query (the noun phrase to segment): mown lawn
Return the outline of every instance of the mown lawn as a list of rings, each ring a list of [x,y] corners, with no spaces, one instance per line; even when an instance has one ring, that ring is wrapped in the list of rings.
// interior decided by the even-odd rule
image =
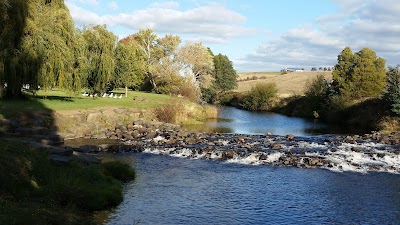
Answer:
[[[81,96],[83,94],[73,95],[60,91],[55,90],[47,92],[40,91],[34,95],[28,93],[26,94],[27,98],[22,100],[0,100],[0,115],[6,117],[16,115],[17,113],[35,111],[58,110],[71,110],[86,109],[102,107],[126,107],[143,109],[156,107],[169,102],[173,99],[173,97],[165,95],[141,92],[133,91],[129,91],[128,97],[123,96],[122,98],[97,97],[95,98]],[[125,92],[121,89],[112,92],[119,96]]]

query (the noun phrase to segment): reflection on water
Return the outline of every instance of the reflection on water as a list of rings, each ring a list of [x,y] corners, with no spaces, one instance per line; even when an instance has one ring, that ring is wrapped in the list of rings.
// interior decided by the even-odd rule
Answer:
[[[293,134],[297,136],[306,136],[320,134],[331,133],[325,129],[328,127],[316,121],[312,121],[301,118],[289,117],[280,114],[265,112],[252,112],[238,109],[231,107],[222,107],[219,111],[219,115],[220,119],[209,120],[205,125],[187,126],[184,128],[191,130],[201,132],[235,133],[248,134],[263,134],[270,133],[274,135],[282,135]]]

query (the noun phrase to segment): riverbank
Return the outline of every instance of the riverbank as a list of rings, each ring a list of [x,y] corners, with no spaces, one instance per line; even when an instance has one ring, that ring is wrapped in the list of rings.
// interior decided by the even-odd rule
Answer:
[[[99,162],[90,161],[90,162],[71,157],[70,161],[63,161],[67,157],[48,153],[42,148],[34,147],[30,144],[20,142],[22,140],[0,139],[0,224],[86,224],[98,224],[94,216],[94,212],[111,208],[119,204],[123,198],[122,191],[122,183],[135,179],[135,173],[129,164],[118,161]],[[62,153],[67,154],[67,150]]]

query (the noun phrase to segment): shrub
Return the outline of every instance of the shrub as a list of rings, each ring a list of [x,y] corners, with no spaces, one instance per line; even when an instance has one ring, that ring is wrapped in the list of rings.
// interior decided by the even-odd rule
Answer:
[[[259,83],[252,87],[250,91],[243,95],[241,102],[243,108],[249,110],[254,111],[258,111],[269,110],[273,105],[273,101],[276,96],[278,91],[275,83]]]
[[[201,94],[201,92],[199,88],[190,80],[185,80],[185,81],[181,86],[180,84],[178,93],[179,94],[184,97],[185,97],[191,101],[194,102],[199,102]]]
[[[133,180],[135,177],[135,172],[129,164],[121,162],[122,161],[112,161],[110,162],[106,162],[101,164],[101,167],[103,174],[110,176],[114,178],[123,182],[127,182]]]
[[[217,94],[215,88],[211,87],[201,87],[201,90],[202,100],[205,102],[213,104],[216,100],[216,96]]]
[[[182,102],[178,101],[173,101],[173,102],[161,106],[153,110],[154,113],[157,119],[162,122],[169,123],[177,123],[178,119],[178,115],[183,113],[185,110],[184,104]]]

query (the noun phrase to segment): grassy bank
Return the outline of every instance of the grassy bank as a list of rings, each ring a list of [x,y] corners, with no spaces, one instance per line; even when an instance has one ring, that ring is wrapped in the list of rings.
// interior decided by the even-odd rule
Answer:
[[[60,91],[52,91],[46,92],[40,91],[35,95],[26,93],[26,99],[16,100],[0,100],[0,113],[4,116],[10,116],[22,112],[41,111],[45,109],[54,111],[61,110],[73,110],[88,109],[102,107],[124,107],[144,109],[157,107],[174,98],[170,96],[150,93],[131,91],[128,92],[128,97],[123,96],[122,98],[96,97],[95,99],[90,97],[84,97],[80,94],[76,96]],[[113,92],[119,96],[125,92],[121,89]]]
[[[77,162],[71,162],[67,164],[54,163],[47,159],[47,153],[30,147],[24,144],[0,140],[0,224],[62,224],[94,224],[93,212],[114,207],[122,201],[122,181],[128,181],[134,179],[134,171],[129,165],[118,162],[109,162],[98,165],[87,165]]]

